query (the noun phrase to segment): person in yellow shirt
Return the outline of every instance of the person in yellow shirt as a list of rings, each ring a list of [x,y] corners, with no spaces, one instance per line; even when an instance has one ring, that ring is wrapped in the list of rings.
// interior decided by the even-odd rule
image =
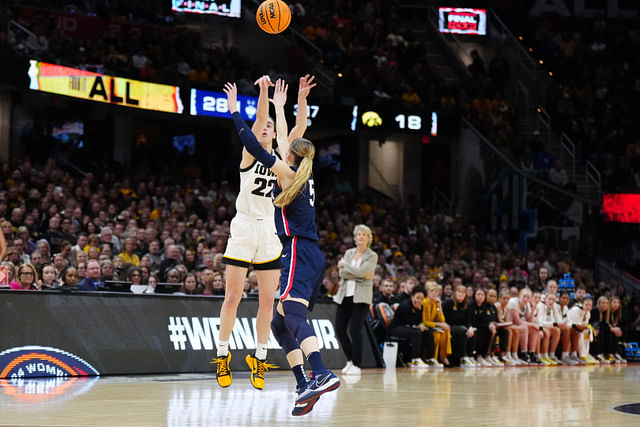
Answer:
[[[423,324],[432,329],[435,347],[434,357],[427,362],[436,367],[444,365],[448,366],[450,364],[448,357],[452,352],[450,340],[450,326],[445,321],[440,298],[442,287],[434,281],[426,281],[427,297],[423,302]]]
[[[134,237],[129,237],[125,239],[124,247],[123,251],[119,255],[122,259],[124,263],[130,263],[136,267],[140,267],[140,260],[138,255],[134,251],[136,247],[136,241]]]

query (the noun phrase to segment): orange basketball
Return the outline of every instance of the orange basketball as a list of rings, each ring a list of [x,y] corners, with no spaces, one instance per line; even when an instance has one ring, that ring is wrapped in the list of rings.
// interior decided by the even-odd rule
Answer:
[[[271,34],[277,34],[283,32],[289,25],[291,21],[291,12],[289,6],[284,2],[280,0],[265,0],[258,8],[256,15],[256,19],[259,27],[264,31]]]

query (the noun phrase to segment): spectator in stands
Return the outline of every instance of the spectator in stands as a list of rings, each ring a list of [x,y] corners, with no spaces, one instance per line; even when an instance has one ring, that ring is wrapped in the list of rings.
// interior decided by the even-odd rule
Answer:
[[[557,294],[557,282],[556,285],[556,292],[549,292],[547,288],[548,286],[549,273],[546,267],[540,267],[537,274],[536,279],[531,286],[532,286],[532,290],[540,292],[546,289],[545,293],[552,293]]]
[[[504,94],[504,87],[510,76],[510,66],[504,55],[501,47],[497,47],[494,56],[489,63],[488,72],[496,91],[501,94]]]
[[[417,281],[411,279],[411,277],[406,277],[399,281],[398,293],[396,295],[393,300],[394,306],[403,302],[410,299],[412,290],[414,286]]]
[[[158,278],[154,275],[151,275],[148,280],[147,284],[147,288],[143,291],[143,294],[154,294],[155,292],[156,286],[158,282]]]
[[[161,262],[162,260],[159,240],[153,238],[149,243],[148,248],[148,252],[144,255],[149,257],[151,263],[151,267],[152,271],[157,271],[160,267]]]
[[[423,286],[416,286],[411,293],[410,299],[403,301],[396,310],[388,332],[390,336],[395,336],[409,339],[411,343],[411,354],[410,367],[419,368],[428,368],[429,365],[422,360],[421,355],[425,354],[429,355],[433,355],[433,337],[429,330],[422,322],[423,303],[426,291]]]
[[[80,280],[81,280],[87,276],[87,263],[85,262],[79,262],[76,267],[77,272],[79,279]]]
[[[206,268],[202,271],[201,276],[201,281],[203,285],[204,289],[203,291],[203,295],[213,295],[213,286],[214,274],[213,270],[209,269],[210,268]]]
[[[88,260],[88,256],[86,252],[84,251],[79,251],[75,253],[74,260],[75,260],[73,265],[77,267],[78,263],[86,263]]]
[[[168,271],[176,267],[179,263],[181,256],[181,252],[179,246],[172,244],[167,247],[166,253],[166,257],[160,264],[158,274],[160,280],[168,280]]]
[[[109,281],[114,280],[114,269],[113,265],[111,261],[107,259],[100,262],[101,277],[103,282],[109,280]]]
[[[88,244],[88,234],[85,232],[80,232],[77,237],[76,239],[76,243],[73,247],[72,245],[71,251],[75,253],[76,252],[83,250]]]
[[[45,265],[42,269],[41,279],[39,283],[39,287],[43,290],[54,290],[60,287],[60,283],[56,280],[58,275],[53,265],[49,264],[50,265]]]
[[[112,257],[113,271],[113,280],[121,280],[126,278],[126,271],[123,260],[122,259],[119,255]]]
[[[555,166],[556,160],[552,153],[551,153],[549,145],[545,143],[542,150],[537,153],[535,160],[535,168],[538,172],[538,175],[544,178],[548,178],[548,172]]]
[[[31,253],[30,259],[32,264],[37,267],[35,268],[40,268],[43,264],[42,258],[39,251],[35,250]]]
[[[468,67],[469,72],[471,73],[472,77],[477,79],[486,76],[486,71],[483,59],[482,58],[477,50],[473,49],[470,54],[471,55],[472,63]]]
[[[101,276],[100,265],[97,260],[90,260],[87,264],[87,277],[78,282],[76,286],[79,290],[92,291],[101,290],[105,283],[101,281]]]
[[[128,263],[138,267],[140,266],[140,260],[138,256],[135,252],[136,248],[136,239],[133,237],[127,237],[124,242],[124,247],[123,251],[118,254],[122,259],[124,263]]]
[[[180,289],[176,294],[193,295],[197,295],[202,293],[202,289],[197,280],[197,276],[193,273],[190,273],[185,276]]]
[[[360,224],[355,226],[353,234],[356,247],[346,251],[344,257],[338,263],[339,273],[341,280],[339,289],[333,299],[338,305],[336,313],[336,332],[340,343],[347,359],[347,364],[342,370],[342,374],[355,375],[360,374],[360,367],[362,355],[362,332],[366,316],[373,297],[373,285],[372,280],[378,260],[378,256],[370,247],[373,238],[371,229],[367,225]]]
[[[549,180],[554,184],[560,187],[566,187],[568,183],[568,174],[566,169],[564,168],[561,160],[556,160],[553,168],[549,170],[548,175]]]
[[[142,284],[142,273],[141,269],[137,267],[134,267],[129,269],[127,277],[127,280],[133,284],[134,285],[138,285]]]
[[[225,292],[225,285],[224,281],[223,274],[219,272],[215,272],[214,274],[212,286],[213,291],[213,295],[219,295],[224,296]]]
[[[55,253],[53,256],[53,264],[57,271],[59,272],[65,267],[68,265],[68,262],[61,253]]]
[[[111,227],[104,227],[100,233],[100,241],[104,244],[111,244],[112,249],[115,253],[119,253],[121,251],[121,247],[119,239],[115,236],[113,234]]]
[[[387,279],[383,279],[380,284],[379,289],[374,295],[373,304],[377,304],[383,302],[389,304],[390,306],[393,305],[393,299],[395,295],[395,283],[391,280]]]
[[[576,289],[574,295],[574,299],[572,302],[572,306],[576,304],[581,304],[585,299],[587,295],[586,290],[586,289],[583,285],[579,285]]]
[[[453,366],[473,367],[478,365],[472,358],[475,347],[475,330],[471,325],[471,320],[466,288],[464,285],[460,285],[455,290],[453,298],[443,303],[443,310],[446,323],[450,325],[451,329],[451,335],[452,357],[451,361]]]
[[[441,290],[441,286],[434,281],[427,281],[427,297],[423,302],[422,323],[426,326],[431,329],[435,346],[433,354],[427,355],[427,363],[434,367],[450,366],[448,357],[452,352],[450,338],[450,326],[446,323],[442,307],[442,303],[440,298]]]
[[[71,289],[75,289],[78,282],[78,278],[76,268],[72,266],[67,266],[61,272],[58,278],[58,280],[61,286],[57,289],[64,291],[70,290]]]
[[[173,268],[167,272],[166,278],[166,282],[169,283],[180,283],[182,282],[180,273],[177,269]]]
[[[5,271],[6,276],[7,276],[6,280],[6,284],[4,287],[8,288],[12,288],[12,286],[19,286],[18,282],[15,280],[15,273],[16,269],[12,262],[7,261],[3,261],[0,265]]]
[[[30,264],[23,264],[17,268],[16,278],[17,282],[10,283],[10,289],[29,290],[40,290],[40,287],[38,285],[38,280],[37,272],[34,266]]]
[[[148,266],[144,266],[144,265],[140,267],[141,273],[141,284],[147,284],[148,280],[151,274],[151,272]]]

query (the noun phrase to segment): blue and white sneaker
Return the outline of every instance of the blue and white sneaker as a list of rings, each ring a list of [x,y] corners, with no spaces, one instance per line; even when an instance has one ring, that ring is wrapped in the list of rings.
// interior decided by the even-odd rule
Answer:
[[[316,373],[311,381],[308,382],[306,387],[298,395],[296,401],[296,405],[309,402],[327,392],[337,389],[340,385],[340,379],[330,370],[326,370],[321,372]]]
[[[310,400],[303,402],[299,402],[296,398],[296,402],[292,411],[292,416],[299,416],[304,415],[310,412],[313,408],[316,402],[319,400],[320,396],[318,395]],[[304,392],[311,381],[307,381],[304,385],[296,388],[296,392],[298,397]]]

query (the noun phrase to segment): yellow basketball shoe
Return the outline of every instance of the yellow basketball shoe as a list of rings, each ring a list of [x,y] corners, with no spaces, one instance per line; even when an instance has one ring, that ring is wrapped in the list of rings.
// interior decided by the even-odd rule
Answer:
[[[250,380],[253,387],[260,390],[264,389],[264,376],[265,372],[272,368],[278,369],[278,366],[272,365],[258,359],[253,355],[247,355],[245,360],[251,371]]]
[[[227,356],[218,357],[212,360],[210,363],[217,364],[217,373],[216,378],[219,385],[224,388],[230,386],[232,382],[232,375],[230,369],[229,364],[231,357],[231,353],[228,353]]]

